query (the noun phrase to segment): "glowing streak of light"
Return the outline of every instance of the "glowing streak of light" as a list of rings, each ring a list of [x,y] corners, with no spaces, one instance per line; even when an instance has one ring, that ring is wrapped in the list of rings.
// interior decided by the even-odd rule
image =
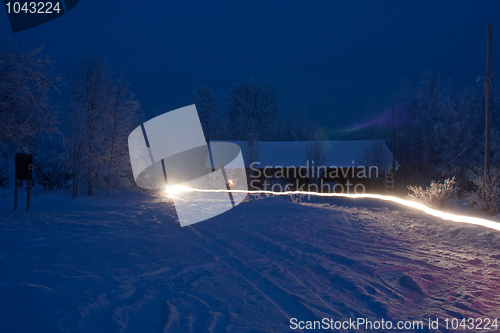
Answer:
[[[221,192],[225,193],[229,192],[236,193],[261,194],[284,195],[313,195],[323,197],[331,197],[360,198],[375,199],[392,202],[405,206],[419,210],[429,215],[437,217],[445,220],[482,226],[488,228],[500,231],[500,223],[494,221],[468,216],[458,215],[444,212],[430,208],[422,204],[412,201],[391,196],[372,194],[355,194],[333,193],[322,193],[302,191],[293,191],[277,192],[262,190],[257,191],[237,190],[208,190],[183,187],[181,191],[202,192]]]

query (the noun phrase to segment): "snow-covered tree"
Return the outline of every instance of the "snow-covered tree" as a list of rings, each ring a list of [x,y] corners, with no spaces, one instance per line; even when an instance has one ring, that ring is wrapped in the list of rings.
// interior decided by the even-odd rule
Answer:
[[[492,93],[493,97],[491,116],[491,143],[490,147],[491,151],[491,158],[490,163],[494,166],[500,166],[500,89],[493,89]]]
[[[254,81],[250,81],[242,84],[236,85],[232,92],[229,94],[226,107],[230,123],[229,128],[232,133],[232,138],[245,141],[250,133],[258,137],[262,140],[278,140],[282,137],[283,131],[283,126],[280,109],[277,104],[277,95],[273,87],[268,85],[262,85]]]
[[[396,104],[396,157],[402,166],[398,179],[398,183],[427,185],[431,179],[444,179],[456,176],[458,186],[465,189],[468,185],[466,170],[478,163],[482,163],[484,156],[482,149],[483,142],[480,138],[484,131],[484,100],[478,92],[471,89],[456,89],[452,83],[435,76],[427,70],[416,89],[412,89],[407,83],[403,83],[395,99],[402,105]],[[390,124],[388,123],[384,138],[390,139]]]
[[[52,63],[48,57],[42,55],[43,47],[23,53],[4,46],[0,46],[0,145],[5,149],[9,146],[26,151],[30,150],[34,138],[41,133],[52,134],[57,132],[57,114],[54,107],[51,103],[50,95],[53,90],[58,92],[56,84],[62,79],[55,75],[52,68]]]
[[[102,145],[108,134],[106,124],[103,120],[112,110],[114,99],[114,90],[109,69],[101,58],[95,55],[87,55],[79,64],[76,72],[70,82],[70,97],[68,117],[68,141],[73,179],[73,198],[77,195],[79,182],[84,172],[86,182],[88,186],[88,195],[92,194],[93,186],[98,172],[102,171],[103,162],[102,158],[106,150],[106,145]]]
[[[245,159],[248,165],[250,165],[254,162],[258,161],[259,153],[260,153],[259,142],[258,138],[253,135],[254,134],[249,134],[247,141],[246,154]]]
[[[301,108],[293,115],[292,120],[291,126],[290,130],[292,139],[298,141],[304,141],[308,140],[315,134],[318,129],[317,125],[315,123],[312,119],[311,115],[309,114],[305,108]]]
[[[111,75],[111,71],[102,59],[94,55],[89,55],[80,62],[77,70],[70,83],[70,94],[68,112],[65,120],[66,144],[68,152],[70,172],[73,179],[73,198],[77,195],[79,185],[84,182],[88,185],[88,194],[91,195],[94,188],[105,189],[108,195],[113,187],[126,187],[132,184],[132,173],[128,151],[128,136],[134,128],[144,121],[140,104],[129,90],[130,84],[122,73],[115,81]]]
[[[1,152],[0,153],[0,189],[9,187],[11,184],[13,180],[13,172],[10,171],[13,170],[13,163],[11,158],[9,158],[10,156],[7,151],[3,151]]]
[[[214,140],[220,133],[222,125],[220,121],[219,116],[219,105],[215,96],[210,88],[205,86],[195,88],[193,95],[193,100],[196,106],[199,116],[202,127],[207,141]]]
[[[35,191],[43,191],[56,189],[65,187],[69,178],[66,166],[67,152],[63,145],[63,137],[57,135],[52,138],[42,137],[36,140],[33,149],[33,186]]]
[[[360,156],[363,165],[367,168],[371,166],[376,166],[380,175],[384,175],[392,166],[392,157],[387,151],[385,142],[379,138],[376,137],[364,146],[362,156]]]
[[[317,130],[317,131],[313,133],[303,153],[304,155],[305,163],[309,165],[308,172],[308,177],[311,183],[315,184],[319,183],[320,178],[324,176],[326,159],[326,153],[325,136],[321,130]]]
[[[108,169],[106,180],[107,184],[107,195],[108,197],[112,185],[129,186],[132,179],[131,172],[130,159],[128,153],[128,136],[133,129],[142,121],[142,115],[141,106],[139,102],[135,100],[135,95],[129,91],[130,84],[122,73],[116,82],[115,86],[114,99],[111,111],[104,119],[110,126],[109,136],[107,136],[107,151],[105,154],[105,159]]]
[[[88,140],[88,134],[86,128],[86,115],[76,102],[75,105],[71,105],[71,100],[70,105],[64,121],[65,144],[68,154],[68,164],[69,171],[72,176],[72,195],[74,199],[77,196],[80,182],[81,182],[87,156]]]
[[[245,162],[248,167],[246,168],[248,185],[250,186],[252,181],[254,178],[254,170],[255,166],[252,166],[252,163],[257,162],[259,155],[260,151],[259,142],[258,138],[253,135],[254,134],[249,134],[248,137],[246,147],[246,152],[244,158],[245,158]]]

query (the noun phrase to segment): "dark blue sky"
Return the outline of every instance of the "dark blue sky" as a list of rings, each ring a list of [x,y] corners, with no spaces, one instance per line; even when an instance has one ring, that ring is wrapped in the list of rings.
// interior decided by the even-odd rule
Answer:
[[[55,70],[65,77],[72,72],[77,62],[87,50],[98,51],[115,70],[123,69],[132,83],[132,89],[141,103],[147,117],[153,116],[155,109],[165,112],[190,103],[193,87],[204,84],[213,87],[223,106],[228,91],[236,84],[251,79],[275,86],[285,118],[304,106],[322,125],[332,128],[340,128],[365,120],[368,115],[367,106],[371,102],[376,112],[390,106],[399,79],[405,78],[416,84],[427,67],[437,74],[444,75],[482,42],[481,48],[449,77],[459,85],[477,86],[476,78],[485,74],[486,25],[489,20],[498,32],[493,35],[493,74],[500,65],[500,1],[331,1],[192,1],[172,2],[168,1],[80,0],[79,4],[67,14],[49,23],[15,34],[11,32],[6,14],[0,17],[2,40],[18,43],[19,48],[36,47],[45,44],[55,63]]]

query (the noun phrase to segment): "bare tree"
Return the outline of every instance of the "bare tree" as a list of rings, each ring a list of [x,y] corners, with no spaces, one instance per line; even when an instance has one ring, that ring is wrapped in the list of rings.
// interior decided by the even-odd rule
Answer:
[[[62,79],[53,73],[52,63],[47,56],[41,56],[43,46],[23,54],[4,46],[0,46],[0,143],[5,150],[8,145],[26,151],[30,149],[31,141],[40,133],[52,134],[57,132],[57,114],[50,100],[50,91],[58,91],[56,84]]]

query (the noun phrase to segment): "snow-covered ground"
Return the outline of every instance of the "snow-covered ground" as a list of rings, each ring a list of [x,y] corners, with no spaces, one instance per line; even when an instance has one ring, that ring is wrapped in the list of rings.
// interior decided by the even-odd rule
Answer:
[[[73,200],[66,194],[49,193],[33,196],[31,212],[25,212],[22,199],[19,212],[12,212],[13,200],[11,196],[0,197],[0,332],[290,332],[290,319],[307,320],[363,318],[393,320],[427,320],[431,318],[500,318],[500,233],[480,227],[445,221],[393,204],[369,200],[322,198],[297,204],[283,199],[269,198],[247,202],[216,218],[180,229],[172,203],[161,197],[137,193],[115,194],[113,198],[83,197]]]

